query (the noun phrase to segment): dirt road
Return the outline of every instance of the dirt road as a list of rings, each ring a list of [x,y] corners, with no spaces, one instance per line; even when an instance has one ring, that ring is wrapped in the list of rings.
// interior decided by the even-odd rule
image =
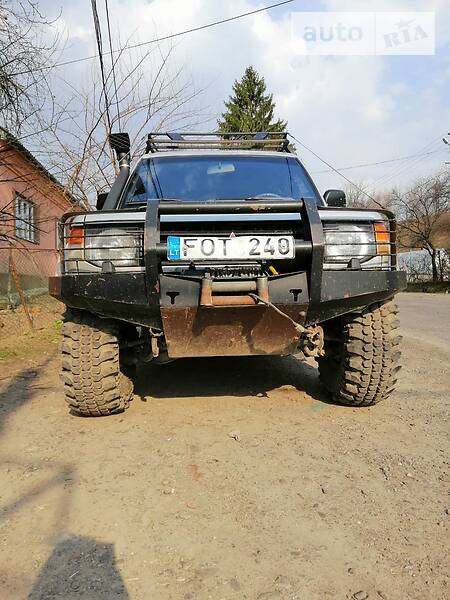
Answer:
[[[448,537],[448,441],[450,296],[400,295],[404,364],[397,392],[389,401],[368,409],[352,409],[328,404],[314,368],[293,358],[209,359],[180,361],[164,367],[152,367],[138,378],[136,398],[127,414],[101,419],[83,419],[69,416],[61,395],[57,358],[47,358],[41,366],[26,365],[17,375],[0,381],[0,512],[0,596],[1,600],[32,599],[232,600],[413,599],[448,599],[446,541]]]

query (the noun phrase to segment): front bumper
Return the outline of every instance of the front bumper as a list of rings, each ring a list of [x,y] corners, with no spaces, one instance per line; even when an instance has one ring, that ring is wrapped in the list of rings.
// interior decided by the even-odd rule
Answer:
[[[182,277],[161,275],[156,285],[150,286],[146,273],[125,273],[64,275],[50,278],[49,293],[71,307],[89,311],[102,317],[113,318],[144,326],[164,329],[170,357],[193,356],[268,354],[288,354],[295,351],[299,336],[291,324],[265,305],[199,307],[200,282]],[[310,298],[306,272],[271,278],[269,282],[269,296],[272,302],[298,322],[307,325],[318,323],[392,297],[406,286],[406,273],[394,271],[323,271],[321,275],[320,302]]]
[[[396,293],[407,287],[406,272],[400,271],[324,271],[321,278],[320,301],[311,303],[307,314],[307,323],[310,324],[325,321],[332,318],[370,305],[393,297]]]

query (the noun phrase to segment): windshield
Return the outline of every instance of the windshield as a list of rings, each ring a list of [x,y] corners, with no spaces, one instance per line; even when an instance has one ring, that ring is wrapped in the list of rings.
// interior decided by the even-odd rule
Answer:
[[[320,198],[308,175],[298,161],[289,157],[284,158],[261,156],[209,156],[184,156],[155,158],[143,160],[132,175],[126,189],[124,196],[124,204],[146,203],[150,199],[169,199],[203,201],[224,199],[229,200],[252,198],[288,198],[299,199],[303,197],[314,197],[320,204]]]

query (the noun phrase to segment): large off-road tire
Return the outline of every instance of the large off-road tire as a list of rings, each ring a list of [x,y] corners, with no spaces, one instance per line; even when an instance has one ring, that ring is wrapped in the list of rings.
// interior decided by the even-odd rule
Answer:
[[[318,358],[320,379],[330,393],[334,401],[351,406],[369,406],[386,398],[394,389],[396,382],[396,375],[399,369],[400,349],[399,322],[397,318],[397,306],[392,300],[384,303],[373,305],[361,312],[344,316],[325,323],[325,356]]]
[[[122,412],[128,407],[133,389],[132,382],[121,372],[119,357],[118,327],[114,322],[102,319],[81,311],[67,310],[64,316],[62,348],[62,378],[64,386],[65,398],[69,405],[72,413],[83,416],[103,416]]]

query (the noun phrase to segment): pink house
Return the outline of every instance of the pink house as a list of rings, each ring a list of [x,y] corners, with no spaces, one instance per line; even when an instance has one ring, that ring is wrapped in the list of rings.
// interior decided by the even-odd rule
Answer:
[[[57,259],[56,243],[57,221],[63,214],[74,206],[74,199],[66,193],[62,186],[19,141],[5,130],[0,127],[0,303],[5,303],[5,297],[10,297],[16,293],[16,282],[19,281],[24,291],[34,293],[46,289],[46,278],[54,272]]]

